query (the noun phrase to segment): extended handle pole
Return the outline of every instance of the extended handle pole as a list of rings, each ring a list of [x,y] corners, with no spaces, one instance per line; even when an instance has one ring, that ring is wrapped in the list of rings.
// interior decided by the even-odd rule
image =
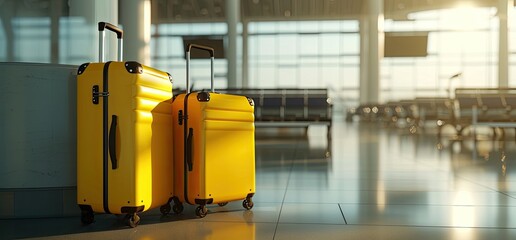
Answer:
[[[115,33],[116,33],[118,41],[118,50],[117,61],[122,61],[123,55],[123,30],[112,24],[105,22],[99,22],[98,24],[99,36],[99,61],[104,63],[105,59],[105,33],[104,29],[107,29]]]
[[[190,53],[192,48],[196,48],[202,50],[208,51],[210,53],[211,67],[211,92],[215,92],[214,87],[214,49],[210,47],[201,45],[193,44],[189,44],[188,43],[186,52],[187,70],[186,76],[187,78],[187,84],[186,82],[187,93],[190,93],[190,56],[191,58]]]

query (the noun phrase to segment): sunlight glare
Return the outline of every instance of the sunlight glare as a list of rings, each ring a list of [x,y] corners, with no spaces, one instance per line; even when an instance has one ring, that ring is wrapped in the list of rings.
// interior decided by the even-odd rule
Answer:
[[[482,27],[482,26],[486,26],[485,17],[487,15],[491,17],[495,17],[496,13],[496,8],[482,8],[476,7],[470,4],[462,4],[458,5],[454,8],[438,10],[425,11],[413,13],[408,15],[408,19],[438,19],[442,30],[450,30],[465,31],[478,29]],[[484,17],[478,17],[483,15]]]

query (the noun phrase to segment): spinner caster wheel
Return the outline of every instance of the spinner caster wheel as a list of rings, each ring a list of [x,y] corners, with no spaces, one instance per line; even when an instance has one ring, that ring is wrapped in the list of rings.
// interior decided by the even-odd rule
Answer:
[[[93,211],[83,210],[81,213],[81,220],[82,224],[87,225],[88,225],[94,222],[94,215]]]
[[[126,222],[126,224],[132,228],[135,228],[140,222],[140,217],[135,213],[133,214],[127,214],[125,218]]]
[[[179,203],[180,204],[174,204],[172,208],[173,212],[177,214],[183,213],[181,212],[185,209],[184,208],[183,204]]]
[[[170,213],[171,209],[171,205],[168,203],[164,205],[163,204],[160,208],[160,213],[161,211],[162,215],[166,215]]]
[[[227,202],[226,202],[217,203],[219,204],[217,205],[222,207],[227,205],[229,203]]]
[[[245,199],[242,204],[245,209],[249,210],[253,208],[254,204],[251,199]]]
[[[201,205],[203,206],[198,206],[195,211],[197,216],[201,218],[203,218],[207,215],[208,211],[209,210],[205,207],[207,206]]]

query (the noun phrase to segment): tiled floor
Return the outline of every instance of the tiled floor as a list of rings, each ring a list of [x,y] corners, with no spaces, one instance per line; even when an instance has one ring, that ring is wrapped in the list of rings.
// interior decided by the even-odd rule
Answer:
[[[89,226],[81,226],[79,217],[43,219],[0,220],[0,239],[34,237],[46,239],[278,239],[449,239],[516,239],[516,144],[510,134],[505,142],[486,140],[475,142],[471,140],[451,141],[446,138],[438,140],[431,129],[425,133],[409,134],[407,130],[390,129],[374,124],[348,123],[336,118],[331,146],[331,156],[326,158],[327,144],[324,127],[310,128],[309,137],[303,137],[302,131],[290,130],[278,131],[259,129],[256,149],[257,185],[254,208],[250,211],[243,210],[240,202],[233,202],[224,207],[210,206],[208,215],[202,219],[195,218],[194,207],[188,205],[182,215],[171,214],[163,217],[155,210],[142,214],[142,222],[137,228],[129,229],[116,216],[106,215],[97,216],[95,223]]]

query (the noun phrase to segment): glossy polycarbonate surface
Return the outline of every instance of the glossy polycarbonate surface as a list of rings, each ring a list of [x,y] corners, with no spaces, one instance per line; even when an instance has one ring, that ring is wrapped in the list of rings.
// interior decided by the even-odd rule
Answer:
[[[103,102],[108,99],[108,131],[113,128],[115,152],[117,167],[113,168],[113,160],[109,157],[107,172],[108,203],[109,211],[114,214],[122,214],[122,207],[144,206],[144,210],[157,207],[167,203],[173,194],[172,155],[172,122],[171,109],[172,87],[167,73],[145,66],[141,74],[129,73],[126,68],[125,62],[110,62],[108,74],[108,98],[99,97],[99,104],[92,103],[92,87],[96,85],[100,91],[105,91],[103,82],[105,63],[90,63],[84,72],[77,77],[77,181],[78,185],[77,204],[90,205],[95,212],[104,212],[103,139]],[[114,115],[117,119],[116,124],[112,124]]]

